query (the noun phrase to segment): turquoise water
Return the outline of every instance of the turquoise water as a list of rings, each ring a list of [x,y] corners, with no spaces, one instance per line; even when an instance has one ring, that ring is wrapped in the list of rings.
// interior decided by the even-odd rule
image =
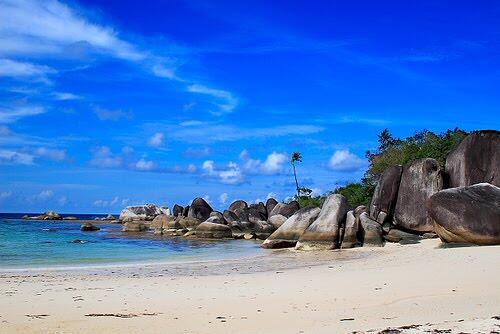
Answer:
[[[74,222],[50,221],[28,221],[12,219],[0,220],[0,269],[17,268],[86,266],[108,264],[144,263],[178,261],[233,259],[263,254],[265,250],[261,249],[258,243],[244,240],[228,240],[214,241],[188,240],[181,238],[155,236],[151,233],[122,233],[120,225],[112,224],[99,224],[101,231],[89,232],[80,232],[80,223]]]

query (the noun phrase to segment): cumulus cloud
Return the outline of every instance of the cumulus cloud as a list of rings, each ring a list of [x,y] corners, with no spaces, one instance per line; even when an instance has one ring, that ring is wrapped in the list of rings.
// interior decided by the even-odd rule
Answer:
[[[164,140],[164,133],[158,132],[154,134],[149,138],[148,144],[153,147],[159,147],[163,146]]]
[[[247,150],[243,150],[240,154],[240,160],[242,161],[245,172],[252,174],[265,174],[269,175],[278,174],[284,170],[284,166],[287,161],[287,155],[283,153],[272,152],[272,153],[268,155],[264,161],[253,159],[250,156]]]
[[[362,168],[366,165],[365,161],[356,155],[352,153],[348,150],[336,150],[329,160],[328,164],[328,168],[334,171],[349,172],[356,171]]]
[[[135,169],[141,171],[152,171],[156,169],[157,169],[157,165],[155,162],[146,160],[142,158],[140,160],[135,163]]]
[[[94,150],[93,151],[93,156],[90,161],[90,165],[95,167],[102,168],[116,168],[122,166],[122,158],[119,156],[113,154],[110,149],[106,146],[101,146]]]
[[[34,199],[38,201],[45,201],[53,197],[54,195],[53,191],[51,190],[43,190],[38,194],[34,195],[33,198]]]
[[[244,176],[240,168],[236,163],[230,162],[225,167],[221,168],[216,168],[214,161],[208,160],[203,163],[202,168],[206,176],[214,178],[225,184],[241,184],[244,180]]]

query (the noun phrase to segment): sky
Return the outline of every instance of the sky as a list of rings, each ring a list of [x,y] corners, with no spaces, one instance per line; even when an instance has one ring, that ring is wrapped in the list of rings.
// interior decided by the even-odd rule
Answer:
[[[282,201],[294,195],[294,182],[289,159],[292,152],[301,152],[304,161],[297,166],[299,182],[319,195],[361,178],[366,168],[365,152],[377,148],[377,134],[386,127],[396,137],[407,137],[424,128],[438,133],[457,126],[466,130],[500,129],[500,1],[180,1],[70,1],[0,0],[0,212],[42,212],[50,209],[65,213],[118,213],[124,206],[151,203],[172,207],[175,203],[186,205],[195,197],[204,197],[215,209],[225,209],[235,198],[252,202],[274,197]]]

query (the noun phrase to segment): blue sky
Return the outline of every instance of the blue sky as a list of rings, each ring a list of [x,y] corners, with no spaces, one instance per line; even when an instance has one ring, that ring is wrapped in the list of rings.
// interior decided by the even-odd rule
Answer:
[[[302,153],[304,161],[298,168],[299,180],[319,194],[360,179],[366,166],[364,151],[376,148],[376,134],[386,127],[396,136],[408,136],[423,128],[439,132],[458,126],[467,130],[500,128],[500,4],[495,1],[436,1],[425,3],[413,1],[272,1],[164,1],[64,1],[0,0],[0,212],[34,212],[52,209],[60,212],[117,213],[125,205],[152,203],[171,206],[186,203],[197,196],[206,197],[215,208],[225,208],[233,199],[264,200],[269,196],[284,199],[294,194],[289,155],[296,150]]]

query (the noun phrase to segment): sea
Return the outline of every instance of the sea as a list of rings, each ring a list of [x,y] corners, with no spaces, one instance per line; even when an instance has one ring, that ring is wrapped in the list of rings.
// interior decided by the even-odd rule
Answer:
[[[100,231],[84,232],[80,230],[81,221],[49,221],[27,220],[20,219],[23,215],[34,216],[39,215],[34,213],[0,213],[0,270],[25,269],[72,268],[113,265],[148,264],[171,262],[182,262],[233,259],[263,255],[265,251],[260,246],[258,242],[243,240],[190,240],[179,237],[161,236],[154,235],[151,231],[139,233],[132,233],[122,232],[120,224],[99,223]],[[106,216],[87,214],[64,214],[64,216],[72,216],[82,220],[90,220]]]

